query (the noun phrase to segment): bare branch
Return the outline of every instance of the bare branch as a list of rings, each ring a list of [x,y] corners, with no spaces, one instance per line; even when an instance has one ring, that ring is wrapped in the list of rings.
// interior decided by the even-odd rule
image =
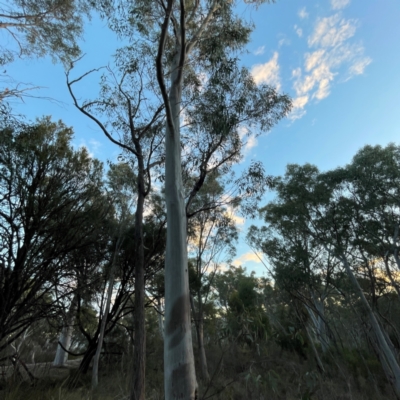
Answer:
[[[172,10],[173,0],[168,0],[168,4],[165,15],[164,21],[162,25],[161,33],[158,50],[156,61],[157,77],[165,106],[166,110],[167,125],[172,135],[175,131],[169,100],[165,84],[163,73],[162,61],[166,39],[168,31],[169,22],[171,15]]]

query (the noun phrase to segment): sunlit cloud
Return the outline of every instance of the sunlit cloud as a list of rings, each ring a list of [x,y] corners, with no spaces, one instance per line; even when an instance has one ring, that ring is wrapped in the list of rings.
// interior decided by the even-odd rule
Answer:
[[[249,136],[246,142],[244,147],[244,151],[247,152],[251,150],[252,148],[256,147],[258,143],[255,135],[253,134]]]
[[[257,139],[255,134],[251,133],[251,131],[248,126],[244,125],[240,125],[238,129],[238,132],[239,136],[242,141],[243,145],[243,155],[246,156],[248,155],[252,148],[256,147],[258,143]]]
[[[226,215],[229,216],[230,219],[233,220],[236,225],[242,226],[244,225],[246,221],[245,218],[237,214],[233,207],[231,206],[227,206],[226,209]]]
[[[339,45],[353,36],[356,31],[356,20],[342,18],[338,12],[330,17],[323,18],[319,18],[313,33],[308,39],[308,43],[309,47],[314,47],[318,46],[325,47],[331,47]]]
[[[337,10],[345,8],[350,2],[350,0],[331,0],[331,5],[332,9]]]
[[[246,262],[250,262],[261,263],[260,257],[262,260],[262,253],[258,253],[256,254],[253,252],[249,252],[244,254],[243,254],[239,257],[235,259],[232,263],[232,265],[237,266],[235,267],[240,266],[246,263]]]
[[[299,10],[298,15],[301,19],[303,19],[308,18],[309,14],[306,10],[306,9],[304,6],[303,8]]]
[[[292,110],[290,116],[289,114],[289,118],[293,121],[300,118],[305,115],[306,111],[305,112],[305,107],[307,104],[309,100],[309,96],[305,95],[306,96],[301,96],[297,97],[292,100]]]
[[[251,73],[256,84],[265,83],[274,87],[279,91],[281,87],[280,78],[280,67],[278,63],[278,52],[275,52],[272,58],[267,62],[263,64],[257,64],[252,67]]]
[[[293,108],[290,118],[293,120],[301,118],[306,112],[305,108],[308,102],[313,99],[320,101],[329,96],[332,84],[337,77],[342,77],[342,80],[348,80],[355,76],[363,74],[367,66],[372,62],[371,58],[364,56],[364,46],[360,43],[352,43],[352,39],[356,33],[358,22],[353,19],[345,19],[339,12],[329,17],[318,18],[313,31],[307,39],[307,43],[310,50],[304,54],[304,62],[303,66],[292,70],[293,87],[296,95],[293,101]]]
[[[102,143],[94,139],[90,139],[87,143],[84,139],[81,139],[79,144],[75,146],[80,149],[84,148],[87,152],[90,158],[94,158],[99,152],[100,147],[102,146]]]
[[[265,48],[265,46],[261,46],[259,47],[254,51],[254,55],[260,55],[264,54]]]
[[[350,66],[349,71],[349,79],[354,76],[358,75],[362,75],[364,73],[365,69],[372,61],[372,59],[368,57],[366,57],[362,59]]]

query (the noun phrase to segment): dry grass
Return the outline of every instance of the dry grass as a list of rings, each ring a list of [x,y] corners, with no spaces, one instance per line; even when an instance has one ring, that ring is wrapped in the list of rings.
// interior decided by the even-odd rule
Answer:
[[[259,353],[231,345],[224,349],[216,346],[208,349],[209,372],[213,379],[209,385],[199,381],[199,399],[232,400],[391,400],[395,398],[390,387],[381,380],[378,385],[360,373],[356,373],[344,365],[337,366],[326,363],[326,374],[322,375],[318,372],[311,356],[306,360],[292,353],[279,351],[276,346],[266,347]],[[12,381],[11,368],[6,373],[7,387],[0,392],[0,400],[128,400],[132,369],[129,361],[123,359],[117,364],[101,367],[99,379],[99,388],[94,393],[90,389],[91,372],[78,380],[77,386],[73,389],[68,388],[68,379],[75,374],[80,360],[69,361],[66,368],[54,368],[48,363],[28,365],[37,380],[33,386],[25,373],[22,381]],[[162,343],[152,343],[149,350],[147,369],[146,400],[163,400]]]

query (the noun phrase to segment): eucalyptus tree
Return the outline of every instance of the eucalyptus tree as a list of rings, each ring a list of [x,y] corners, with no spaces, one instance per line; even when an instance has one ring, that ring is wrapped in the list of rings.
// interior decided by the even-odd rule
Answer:
[[[306,308],[314,331],[321,346],[323,352],[327,352],[329,345],[329,326],[325,310],[328,299],[342,297],[336,286],[341,272],[340,262],[308,233],[301,230],[300,226],[294,226],[293,221],[288,222],[276,211],[275,204],[271,203],[259,210],[267,225],[260,228],[251,225],[247,235],[247,241],[254,250],[260,252],[267,258],[271,274],[277,286],[302,302]]]
[[[205,311],[211,304],[211,289],[214,276],[218,269],[219,259],[227,261],[235,254],[235,244],[238,234],[234,220],[225,205],[221,200],[224,190],[218,181],[218,177],[215,173],[208,176],[202,188],[192,202],[191,208],[198,211],[188,219],[188,250],[190,259],[189,268],[190,299],[193,319],[196,330],[202,380],[208,382],[210,379],[204,342],[204,325]]]
[[[93,70],[71,80],[70,75],[71,69],[67,73],[67,84],[75,106],[85,115],[95,122],[105,135],[124,152],[126,158],[132,165],[133,171],[131,196],[136,196],[134,230],[135,228],[134,250],[136,255],[134,259],[135,279],[135,339],[134,354],[135,376],[132,394],[132,398],[140,399],[144,398],[145,382],[145,256],[143,241],[143,222],[145,201],[151,191],[153,176],[157,174],[156,170],[163,161],[163,155],[160,150],[163,139],[160,130],[163,119],[162,112],[163,106],[152,94],[154,80],[149,73],[148,60],[151,55],[151,48],[143,47],[135,55],[131,46],[119,50],[116,55],[116,69],[106,68],[106,73],[102,75],[100,94],[98,99],[79,102],[74,91],[77,83],[92,73],[99,70]]]
[[[54,61],[60,60],[65,64],[79,55],[80,51],[77,43],[83,32],[83,25],[85,17],[89,17],[89,13],[92,6],[90,1],[83,0],[10,0],[0,4],[0,29],[9,46],[0,46],[0,64],[3,68],[17,57],[22,58],[34,56],[39,57],[50,55]],[[26,94],[27,89],[31,91],[34,87],[14,83],[11,77],[5,71],[0,74],[2,87],[0,91],[0,102],[11,97],[21,97]]]
[[[367,317],[371,332],[370,339],[380,360],[383,369],[397,396],[400,396],[399,364],[391,341],[365,294],[360,281],[360,265],[366,261],[359,239],[358,234],[362,229],[357,214],[361,211],[346,187],[346,171],[341,169],[321,174],[316,167],[307,164],[306,166],[289,165],[285,176],[276,180],[275,186],[277,193],[277,200],[267,205],[268,213],[265,214],[267,223],[272,218],[279,220],[281,224],[300,235],[306,234],[325,248],[326,252],[332,255],[340,262]]]
[[[160,2],[140,1],[130,2],[122,0],[112,4],[106,0],[98,4],[102,13],[109,21],[110,27],[122,37],[131,41],[131,49],[153,48],[156,42],[157,52],[146,66],[158,82],[158,87],[153,87],[154,95],[161,100],[165,117],[165,192],[168,222],[167,229],[166,278],[165,290],[166,296],[165,364],[165,390],[166,398],[194,398],[196,387],[191,335],[186,238],[186,222],[187,212],[185,199],[181,165],[181,147],[184,141],[180,131],[182,109],[186,106],[185,99],[191,100],[191,93],[198,88],[201,74],[212,75],[219,64],[228,76],[230,55],[239,50],[248,42],[251,30],[251,26],[235,15],[233,2],[205,1],[179,1],[170,0],[165,3]],[[260,113],[253,113],[253,119],[259,118],[262,128],[269,128],[289,111],[290,103],[286,96],[278,96],[275,91],[263,89],[255,96],[249,95],[249,104],[254,100],[258,110],[268,110],[268,117],[260,118]],[[239,137],[237,133],[240,118],[231,119],[233,112],[225,114],[223,101],[234,94],[233,87],[228,92],[229,82],[226,87],[228,95],[222,98],[219,119],[215,118],[213,124],[214,131],[209,135],[218,134],[221,139],[214,144],[221,150],[224,138],[236,132],[235,138]],[[202,161],[204,170],[208,168],[215,150],[211,150]],[[202,170],[198,184],[193,188],[192,195],[196,194],[205,178]],[[221,165],[237,155],[233,154],[226,159],[221,157]],[[218,94],[224,95],[222,84]],[[246,112],[250,113],[249,108],[242,104]],[[238,103],[237,111],[244,112]]]
[[[1,240],[0,257],[0,347],[2,348],[13,341],[33,322],[54,313],[60,300],[68,294],[58,290],[60,282],[67,281],[72,273],[68,260],[72,252],[86,248],[93,242],[98,225],[92,221],[101,219],[107,212],[102,193],[102,164],[89,156],[85,149],[74,151],[70,143],[74,132],[60,122],[54,123],[47,117],[33,124],[14,127],[1,126],[0,161],[1,166],[0,177],[0,236]],[[44,301],[45,298],[53,301]]]
[[[400,147],[390,143],[387,147],[375,146],[366,146],[357,153],[350,164],[336,172],[343,174],[343,185],[357,208],[355,216],[357,228],[356,232],[360,251],[374,258],[375,264],[379,260],[383,264],[385,273],[393,289],[400,295],[400,283],[396,277],[400,269],[400,261],[399,257],[400,241],[399,233],[400,221]]]
[[[123,239],[123,231],[133,223],[132,218],[133,214],[131,212],[135,197],[131,195],[135,192],[135,176],[128,164],[119,164],[115,165],[111,164],[108,173],[108,185],[112,191],[111,195],[113,199],[115,217],[117,221],[117,231],[115,234],[116,240],[108,273],[107,286],[107,290],[105,298],[103,315],[101,321],[99,335],[96,352],[93,360],[92,377],[92,390],[98,386],[98,371],[101,351],[102,349],[106,326],[112,298],[114,290],[115,278],[117,266],[117,260]]]
[[[213,285],[215,292],[214,300],[220,307],[220,313],[223,317],[222,332],[222,339],[226,338],[229,343],[240,342],[255,347],[265,343],[270,331],[270,325],[268,316],[264,307],[264,292],[269,286],[268,280],[256,277],[254,270],[250,274],[241,266],[236,267],[231,265],[227,270],[219,271],[214,278]]]

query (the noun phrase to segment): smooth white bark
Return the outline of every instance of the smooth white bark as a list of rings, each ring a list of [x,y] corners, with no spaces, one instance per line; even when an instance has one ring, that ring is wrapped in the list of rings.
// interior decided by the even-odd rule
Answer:
[[[165,271],[165,323],[164,346],[164,376],[165,400],[173,400],[177,399],[194,400],[196,396],[196,382],[193,351],[190,312],[189,285],[188,273],[186,216],[181,167],[180,114],[181,90],[181,82],[177,82],[180,51],[177,51],[171,66],[171,84],[169,96],[169,101],[174,127],[174,132],[167,126],[166,138],[165,193],[167,212],[167,237]]]
[[[99,337],[96,352],[93,360],[92,379],[92,389],[95,389],[98,385],[98,369],[100,357],[101,352],[103,344],[106,325],[111,303],[112,296],[114,284],[114,278],[116,259],[119,250],[121,239],[121,234],[117,241],[116,246],[114,253],[108,281],[108,285],[105,308],[102,319],[101,324]]]
[[[69,350],[71,343],[73,330],[73,326],[75,317],[75,312],[77,304],[78,298],[76,294],[72,301],[66,317],[66,324],[62,329],[57,347],[55,358],[53,362],[53,366],[61,367],[64,366],[68,358],[68,353],[63,349]]]

